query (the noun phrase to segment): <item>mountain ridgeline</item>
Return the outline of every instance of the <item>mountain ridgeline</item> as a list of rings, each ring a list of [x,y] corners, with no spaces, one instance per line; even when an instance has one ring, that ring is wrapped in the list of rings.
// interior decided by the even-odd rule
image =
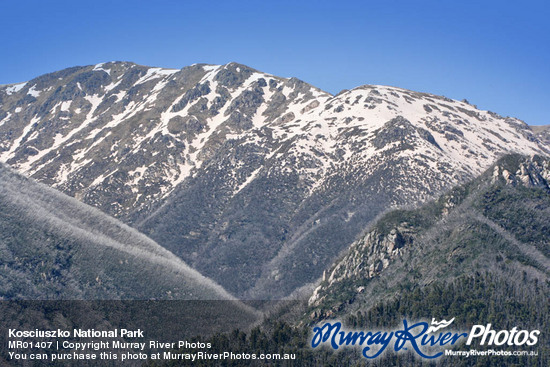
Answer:
[[[358,240],[352,244],[350,248],[325,274],[323,280],[310,299],[311,317],[317,319],[352,313],[360,309],[368,309],[377,303],[415,289],[420,290],[436,283],[444,287],[459,279],[477,274],[488,274],[493,281],[507,283],[514,291],[502,296],[513,302],[546,298],[550,295],[550,170],[550,159],[538,156],[529,157],[510,155],[500,160],[480,177],[467,184],[456,187],[439,198],[416,209],[391,211],[383,216]]]
[[[340,346],[337,351],[330,348],[311,349],[312,328],[325,322],[341,321],[345,330],[377,331],[403,327],[403,321],[452,320],[451,330],[471,330],[472,326],[490,323],[495,330],[538,330],[542,333],[535,346],[522,345],[521,350],[537,352],[535,356],[497,356],[493,355],[461,357],[443,355],[431,362],[420,357],[410,348],[395,352],[391,343],[383,354],[369,363],[378,366],[517,366],[547,366],[550,362],[550,339],[546,333],[550,328],[550,222],[550,157],[509,155],[502,158],[478,178],[453,188],[438,198],[414,209],[390,211],[374,222],[327,271],[308,305],[296,302],[270,316],[261,326],[246,333],[240,331],[199,339],[213,344],[214,351],[243,350],[259,353],[295,353],[300,366],[345,366],[364,365],[368,361],[361,355],[363,347]],[[519,348],[513,345],[468,345],[461,343],[446,347],[456,351],[480,350],[515,351]],[[270,366],[273,361],[234,361],[233,365]],[[277,365],[294,367],[296,361],[281,361]],[[215,366],[217,362],[205,360],[202,365]],[[190,362],[181,362],[176,365],[195,365]],[[166,361],[161,366],[175,365]]]
[[[327,267],[359,236],[369,222],[391,207],[418,203],[478,175],[507,152],[548,155],[548,144],[523,122],[444,97],[392,87],[365,85],[333,96],[295,78],[280,78],[239,64],[215,65],[197,64],[178,70],[145,67],[122,61],[61,70],[17,85],[0,86],[0,159],[22,173],[93,206],[134,227],[239,298],[272,299],[285,297],[318,280]]]
[[[180,259],[144,235],[96,209],[84,204],[53,189],[22,176],[0,163],[0,248],[3,264],[0,270],[0,293],[3,299],[67,299],[76,300],[103,299],[230,300],[234,299],[221,287],[192,269]]]

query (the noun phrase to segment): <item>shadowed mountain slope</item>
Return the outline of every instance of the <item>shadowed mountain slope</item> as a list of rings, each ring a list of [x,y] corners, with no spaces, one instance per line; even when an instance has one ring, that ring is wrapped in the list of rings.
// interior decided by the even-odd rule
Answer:
[[[142,234],[97,210],[46,186],[23,177],[0,163],[0,228],[0,247],[2,255],[0,294],[3,299],[208,299],[227,300],[233,298],[221,287],[189,267],[180,259]]]

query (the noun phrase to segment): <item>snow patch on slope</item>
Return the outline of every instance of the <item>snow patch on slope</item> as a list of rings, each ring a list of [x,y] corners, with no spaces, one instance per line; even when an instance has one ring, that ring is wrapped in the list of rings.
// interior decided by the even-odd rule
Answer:
[[[18,92],[26,86],[27,82],[23,82],[25,83],[20,83],[6,88],[6,93],[9,95],[11,95]]]

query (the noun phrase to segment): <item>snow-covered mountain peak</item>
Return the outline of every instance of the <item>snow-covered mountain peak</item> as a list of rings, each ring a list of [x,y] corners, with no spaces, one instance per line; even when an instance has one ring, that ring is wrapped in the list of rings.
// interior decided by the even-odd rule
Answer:
[[[389,206],[415,203],[480,173],[505,153],[548,154],[550,149],[523,122],[478,109],[468,103],[394,87],[366,85],[332,95],[295,78],[282,78],[235,63],[223,65],[195,64],[178,70],[148,67],[122,61],[70,68],[14,85],[0,86],[0,161],[129,223],[142,223],[146,233],[170,233],[157,241],[233,291],[254,297],[263,295],[269,287],[279,289],[282,294],[315,279],[313,264],[326,264],[372,217]],[[263,261],[244,264],[229,260],[247,238],[256,238],[248,250]],[[157,218],[169,218],[176,215],[179,230],[160,230]],[[228,284],[229,273],[240,267],[247,281],[234,286]],[[257,226],[249,229],[246,224],[261,219]]]
[[[294,78],[288,79],[276,77],[236,63],[221,65],[196,64],[179,70],[147,67],[125,62],[110,62],[84,67],[77,67],[42,76],[26,83],[0,88],[1,103],[0,122],[0,159],[27,174],[41,179],[59,188],[71,186],[71,177],[85,177],[86,192],[97,190],[121,173],[126,177],[125,184],[135,194],[133,201],[159,199],[168,194],[215,152],[216,148],[225,141],[267,124],[286,122],[307,107],[309,101],[327,94]],[[149,176],[157,177],[152,196],[138,198],[136,193],[143,190],[139,183]],[[68,189],[74,196],[86,195],[79,188]]]

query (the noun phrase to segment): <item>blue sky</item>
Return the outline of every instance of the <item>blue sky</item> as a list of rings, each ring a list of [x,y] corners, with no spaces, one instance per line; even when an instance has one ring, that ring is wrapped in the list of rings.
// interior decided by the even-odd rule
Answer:
[[[0,85],[24,81],[45,73],[77,65],[85,65],[114,60],[131,61],[145,65],[178,68],[200,62],[219,64],[236,61],[268,73],[286,77],[294,76],[332,93],[364,84],[382,84],[438,94],[457,99],[466,98],[478,107],[522,119],[530,124],[550,124],[550,1],[424,1],[420,0],[334,1],[158,1],[75,1],[4,1],[0,2]]]

